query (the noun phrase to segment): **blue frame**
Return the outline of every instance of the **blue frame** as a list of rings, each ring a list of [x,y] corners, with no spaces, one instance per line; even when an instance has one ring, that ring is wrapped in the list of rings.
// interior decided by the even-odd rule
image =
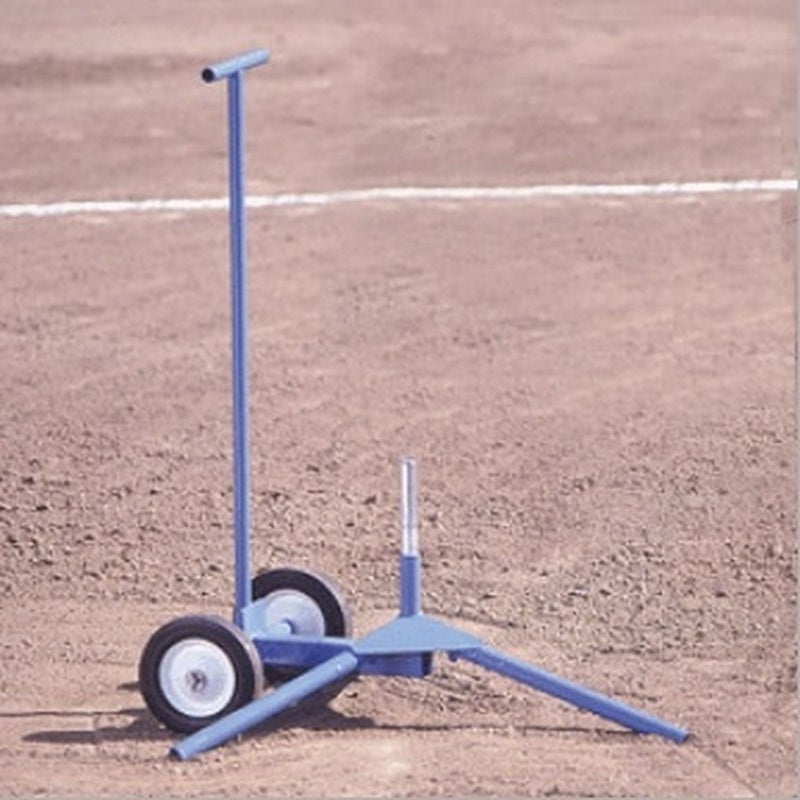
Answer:
[[[203,69],[201,78],[208,82],[228,80],[228,95],[233,418],[235,589],[234,620],[252,640],[264,664],[302,668],[305,672],[175,744],[170,753],[184,760],[227,741],[329,685],[363,674],[423,677],[431,672],[434,652],[445,653],[451,660],[464,659],[639,732],[656,734],[678,743],[688,739],[688,731],[633,707],[495,650],[474,636],[424,614],[421,609],[421,566],[417,543],[416,464],[412,458],[403,460],[401,491],[402,525],[399,616],[360,639],[292,635],[288,625],[282,623],[268,630],[263,628],[262,600],[253,601],[251,590],[249,503],[249,437],[247,369],[246,248],[244,178],[243,71],[268,62],[267,50],[254,50]]]
[[[247,259],[246,240],[243,88],[244,70],[268,63],[270,53],[263,49],[256,49],[205,68],[200,75],[208,83],[226,79],[228,92],[229,176],[230,282],[232,335],[233,445],[234,543],[234,622],[240,627],[245,628],[245,610],[252,602],[251,581],[249,435],[247,348]]]

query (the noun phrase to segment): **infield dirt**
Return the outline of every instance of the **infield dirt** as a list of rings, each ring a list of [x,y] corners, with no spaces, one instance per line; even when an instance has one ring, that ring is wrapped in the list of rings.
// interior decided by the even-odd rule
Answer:
[[[259,566],[302,565],[327,572],[345,587],[360,634],[395,613],[399,461],[406,454],[418,458],[425,610],[468,629],[515,655],[665,717],[693,732],[684,746],[634,734],[486,672],[441,658],[426,681],[360,678],[324,707],[295,712],[189,764],[165,759],[172,737],[147,713],[135,683],[138,658],[149,635],[171,617],[197,611],[229,612],[232,589],[227,220],[219,211],[0,218],[4,260],[0,273],[0,697],[0,794],[27,796],[480,796],[791,797],[796,795],[796,464],[794,398],[795,195],[761,193],[653,198],[371,203],[256,210],[249,215],[254,562]],[[407,2],[63,3],[8,0],[0,33],[2,203],[222,196],[225,186],[224,90],[199,82],[204,64],[258,44],[272,48],[272,64],[247,80],[248,188],[253,194],[389,186],[481,186],[792,177],[794,173],[794,9],[789,2],[598,4]]]

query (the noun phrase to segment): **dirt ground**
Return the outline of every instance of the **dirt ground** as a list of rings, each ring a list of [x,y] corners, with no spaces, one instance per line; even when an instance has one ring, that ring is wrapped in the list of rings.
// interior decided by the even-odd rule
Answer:
[[[669,719],[693,733],[684,745],[643,737],[472,666],[440,659],[428,680],[360,678],[328,705],[289,716],[188,763],[165,758],[173,738],[146,710],[136,685],[137,661],[150,633],[170,618],[195,611],[230,612],[232,584],[227,228],[223,212],[101,213],[42,218],[0,216],[4,259],[0,274],[0,794],[11,796],[492,796],[795,797],[797,736],[794,349],[795,198],[791,193],[763,193],[453,202],[388,202],[263,209],[250,213],[254,560],[258,566],[303,565],[332,574],[348,591],[358,635],[392,616],[396,607],[398,460],[409,453],[419,459],[424,608],[531,662]],[[218,197],[225,193],[224,89],[198,80],[204,64],[259,44],[272,48],[272,64],[247,78],[249,189],[253,194],[389,186],[480,186],[792,178],[795,161],[794,6],[786,0],[683,2],[347,2],[331,0],[120,2],[5,0],[0,31],[0,205],[71,200]]]

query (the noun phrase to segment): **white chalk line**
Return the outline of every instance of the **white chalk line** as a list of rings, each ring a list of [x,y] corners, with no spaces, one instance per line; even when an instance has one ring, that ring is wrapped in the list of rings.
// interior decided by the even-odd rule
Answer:
[[[729,181],[714,181],[617,184],[565,184],[487,187],[384,187],[324,192],[288,193],[248,196],[245,204],[250,208],[264,208],[332,205],[376,201],[435,201],[526,200],[545,198],[615,197],[635,197],[797,191],[799,181],[792,179],[744,179]],[[103,201],[77,201],[37,204],[14,204],[0,205],[0,217],[47,217],[86,214],[213,211],[228,209],[228,198],[188,198]]]

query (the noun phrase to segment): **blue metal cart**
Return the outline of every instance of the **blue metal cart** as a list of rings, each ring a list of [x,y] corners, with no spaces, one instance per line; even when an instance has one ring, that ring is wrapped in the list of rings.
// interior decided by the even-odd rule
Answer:
[[[201,74],[205,82],[227,81],[228,96],[233,418],[235,596],[232,621],[212,615],[190,615],[167,622],[151,636],[141,656],[139,671],[140,687],[148,707],[166,727],[188,735],[171,748],[171,755],[185,760],[222,743],[311,696],[340,686],[358,675],[387,675],[423,678],[432,671],[434,653],[446,653],[452,660],[465,659],[640,733],[654,733],[680,744],[689,736],[682,728],[498,651],[472,635],[422,613],[416,501],[416,462],[408,457],[401,462],[401,502],[400,609],[396,618],[362,638],[353,639],[349,610],[342,593],[331,578],[305,570],[289,568],[271,569],[253,576],[250,565],[248,388],[247,383],[246,245],[244,179],[243,72],[268,62],[269,54],[260,48],[205,68]]]

